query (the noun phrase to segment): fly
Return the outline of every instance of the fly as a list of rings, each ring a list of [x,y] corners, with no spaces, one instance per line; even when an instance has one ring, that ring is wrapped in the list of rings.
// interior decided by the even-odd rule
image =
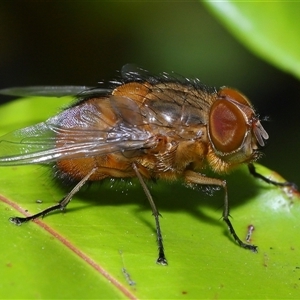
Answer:
[[[295,187],[294,183],[286,182],[280,183],[271,180],[257,173],[253,164],[260,156],[259,148],[264,146],[269,137],[251,103],[242,93],[229,87],[209,88],[196,79],[176,78],[165,73],[161,76],[154,76],[141,69],[130,70],[125,66],[120,80],[111,82],[108,88],[90,88],[73,86],[59,87],[36,87],[4,89],[0,92],[7,94],[28,95],[36,94],[43,95],[64,95],[78,93],[78,102],[42,123],[14,131],[0,138],[0,166],[6,166],[32,164],[54,164],[57,177],[75,182],[73,189],[58,203],[36,214],[26,217],[13,217],[9,220],[17,225],[36,218],[44,216],[52,211],[65,209],[74,195],[87,182],[99,181],[108,178],[128,178],[137,177],[148,199],[155,219],[158,248],[157,264],[167,265],[158,211],[147,185],[147,180],[158,179],[173,181],[182,179],[187,186],[208,185],[222,187],[224,191],[224,203],[222,217],[235,241],[243,248],[257,252],[257,246],[242,242],[236,233],[229,219],[229,204],[226,180],[204,176],[206,170],[210,169],[216,174],[225,174],[241,164],[247,164],[251,174],[273,185]]]

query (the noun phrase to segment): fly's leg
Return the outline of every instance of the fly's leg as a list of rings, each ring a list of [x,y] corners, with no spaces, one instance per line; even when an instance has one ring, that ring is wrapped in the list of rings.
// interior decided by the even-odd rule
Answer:
[[[227,187],[226,181],[221,179],[205,177],[195,172],[188,170],[190,171],[186,171],[184,177],[187,184],[191,184],[191,185],[195,184],[206,185],[212,185],[221,186],[224,190],[225,193],[224,198],[224,204],[222,217],[224,221],[227,225],[230,233],[233,237],[236,242],[243,248],[250,250],[254,252],[257,252],[257,246],[249,244],[244,243],[238,236],[235,231],[229,219],[230,214],[229,211],[229,205]]]
[[[240,247],[250,250],[254,252],[257,252],[257,246],[245,243],[242,241],[241,240],[236,233],[229,219],[230,214],[229,211],[229,205],[227,188],[226,181],[221,181],[222,183],[222,187],[223,187],[225,192],[224,203],[223,215],[223,219],[227,225],[231,234],[234,238],[234,240],[238,243]]]
[[[54,211],[59,210],[65,210],[67,206],[70,202],[72,198],[88,180],[93,173],[94,173],[96,169],[92,169],[84,178],[82,178],[70,192],[69,194],[68,194],[58,203],[52,206],[51,206],[40,212],[27,217],[12,217],[8,220],[16,225],[20,225],[25,222],[41,217],[43,217],[47,214]]]
[[[259,178],[266,182],[267,183],[277,186],[282,187],[290,187],[294,190],[297,191],[297,185],[291,182],[280,182],[274,181],[264,176],[256,171],[255,166],[251,163],[249,163],[248,166],[249,171],[254,177]]]
[[[159,254],[158,258],[156,262],[159,264],[164,265],[168,265],[167,260],[164,253],[163,240],[160,225],[159,219],[160,215],[157,209],[149,190],[136,165],[133,162],[132,166],[137,176],[148,199],[151,206],[153,215],[155,219],[156,227],[157,240],[158,246]]]

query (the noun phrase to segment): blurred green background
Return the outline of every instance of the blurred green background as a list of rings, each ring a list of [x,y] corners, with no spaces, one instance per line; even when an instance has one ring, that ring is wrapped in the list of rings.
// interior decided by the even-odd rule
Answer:
[[[173,71],[187,77],[198,77],[206,84],[216,86],[228,85],[239,89],[251,99],[261,116],[269,116],[271,121],[264,124],[270,135],[270,140],[264,152],[266,154],[260,162],[279,172],[288,179],[297,182],[300,186],[300,175],[298,174],[300,141],[298,132],[300,127],[299,109],[300,83],[294,77],[279,70],[255,56],[230,35],[200,2],[125,2],[79,1],[53,2],[49,1],[0,1],[0,65],[1,75],[0,88],[15,86],[40,85],[94,85],[99,81],[113,79],[122,66],[127,63],[134,63],[155,73]],[[2,101],[9,99],[1,96]]]

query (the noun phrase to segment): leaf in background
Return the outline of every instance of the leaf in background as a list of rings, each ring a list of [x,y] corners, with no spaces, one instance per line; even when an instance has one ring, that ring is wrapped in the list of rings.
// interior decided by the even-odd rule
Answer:
[[[204,3],[230,31],[234,35],[244,44],[255,53],[274,65],[300,78],[300,53],[299,49],[300,39],[300,25],[299,21],[300,3],[291,1],[254,1],[209,1]]]
[[[253,243],[260,247],[257,254],[241,249],[229,235],[226,227],[220,218],[222,213],[223,193],[219,190],[211,197],[200,191],[188,189],[180,185],[161,182],[151,185],[151,191],[162,215],[161,224],[169,266],[165,267],[156,265],[157,251],[154,222],[148,202],[140,186],[134,181],[98,183],[79,192],[69,205],[65,213],[57,212],[37,221],[24,224],[19,227],[7,222],[10,216],[20,215],[23,210],[33,213],[52,205],[62,198],[66,191],[52,179],[51,168],[37,166],[1,167],[0,172],[0,191],[1,253],[2,273],[0,285],[1,298],[10,299],[22,298],[67,299],[110,299],[139,298],[143,299],[198,298],[282,298],[299,299],[300,255],[299,225],[300,213],[299,197],[252,178],[244,166],[228,177],[232,222],[239,236],[245,239],[249,225],[254,225],[255,229],[251,238]],[[31,120],[42,121],[55,112],[62,99],[35,98],[11,102],[0,109],[0,128],[3,133],[15,127],[14,121],[21,125],[28,125]],[[269,170],[258,167],[265,175],[281,179]],[[123,267],[129,275],[135,286],[124,276]],[[36,199],[41,199],[43,203],[37,203]]]

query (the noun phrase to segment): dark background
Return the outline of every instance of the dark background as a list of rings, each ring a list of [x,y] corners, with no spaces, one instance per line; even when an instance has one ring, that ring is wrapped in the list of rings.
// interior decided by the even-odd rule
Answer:
[[[59,2],[43,1],[0,1],[0,67],[1,73],[0,88],[15,86],[40,85],[94,85],[99,81],[113,79],[122,66],[127,63],[134,63],[155,73],[172,71],[188,77],[198,77],[206,84],[216,86],[228,85],[237,88],[249,97],[262,116],[270,116],[271,121],[263,124],[271,136],[265,151],[265,156],[260,162],[281,173],[287,178],[300,184],[299,165],[299,112],[300,83],[292,76],[282,72],[252,54],[230,35],[206,9],[200,2],[126,2],[74,1]],[[6,97],[1,96],[0,100],[7,101]]]

